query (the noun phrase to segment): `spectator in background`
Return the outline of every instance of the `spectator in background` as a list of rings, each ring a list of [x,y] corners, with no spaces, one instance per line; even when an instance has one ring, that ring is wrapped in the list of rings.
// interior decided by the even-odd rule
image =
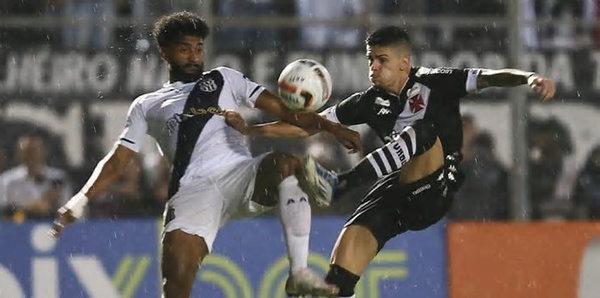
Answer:
[[[148,214],[154,216],[159,216],[163,213],[165,205],[168,199],[168,188],[171,169],[171,165],[166,157],[165,158],[161,151],[144,154],[144,166],[145,170],[144,172],[148,182],[150,195],[148,196],[149,200],[147,200]]]
[[[474,150],[473,141],[478,132],[473,116],[469,114],[464,114],[461,118],[462,122],[463,138],[462,154],[464,159],[473,159]]]
[[[527,25],[522,28],[522,34],[524,39],[525,45],[532,49],[545,48],[571,48],[576,47],[579,43],[585,45],[589,43],[592,37],[592,32],[591,27],[581,26],[571,21],[575,18],[580,20],[592,22],[596,20],[597,8],[597,0],[523,0],[522,5],[523,18],[527,22],[534,22],[550,18],[554,21],[550,24],[539,25],[537,24],[531,24]]]
[[[363,30],[353,26],[343,26],[323,24],[318,24],[314,25],[305,25],[301,26],[301,46],[307,49],[352,49],[361,46],[365,35]],[[300,18],[304,20],[333,21],[346,21],[366,16],[365,0],[296,0],[297,11]]]
[[[460,167],[466,175],[465,181],[460,190],[456,193],[454,204],[449,214],[450,219],[460,221],[467,221],[480,220],[484,221],[501,220],[507,220],[509,215],[508,200],[508,176],[507,172],[495,154],[493,139],[489,133],[485,132],[477,133],[472,117],[466,116],[463,121],[463,130],[464,140],[468,140],[463,148],[463,152],[468,152],[464,157]]]
[[[590,28],[584,28],[577,24],[572,23],[571,20],[575,18],[588,21],[595,21],[596,5],[595,0],[556,0],[551,2],[550,16],[559,23],[551,28],[552,35],[551,46],[563,48],[572,48],[578,44],[583,39],[589,41],[591,38],[591,32]]]
[[[0,173],[2,173],[7,169],[8,163],[8,152],[6,148],[2,147],[0,147]]]
[[[25,213],[27,217],[42,218],[51,218],[54,214],[54,210],[64,203],[72,194],[70,183],[66,173],[61,169],[48,166],[47,161],[48,152],[46,151],[47,145],[45,141],[41,136],[33,135],[26,135],[19,138],[15,148],[20,165],[5,172],[0,175],[0,207],[11,212],[17,211]]]
[[[589,219],[600,220],[600,146],[596,146],[589,154],[587,159],[576,181],[574,189],[574,200],[576,207],[576,217],[582,219]]]
[[[116,15],[116,5],[119,0],[49,0],[49,11],[67,19],[70,24],[63,27],[61,35],[62,43],[63,48],[68,50],[95,51],[100,51],[105,50],[111,45],[114,26],[114,19]]]
[[[134,158],[129,164],[117,181],[106,190],[100,193],[91,200],[89,206],[90,216],[96,218],[123,218],[149,215],[149,211],[146,203],[151,201],[150,195],[147,191],[148,187],[145,180],[142,161],[138,158]]]
[[[255,50],[273,49],[281,46],[281,38],[279,34],[279,29],[274,26],[268,27],[254,27],[248,24],[236,24],[235,26],[217,27],[215,31],[215,36],[218,42],[219,49],[248,51],[248,49]],[[214,2],[217,8],[217,14],[221,17],[228,19],[232,19],[242,16],[280,16],[279,5],[275,2],[282,2],[273,0],[222,0]]]
[[[40,26],[36,27],[30,26],[2,26],[0,29],[0,50],[11,50],[16,47],[19,48],[30,46],[31,40],[45,40],[48,34],[47,29]],[[44,5],[43,0],[4,0],[0,2],[0,19],[8,17],[23,17],[34,18],[40,15],[44,10]],[[25,36],[28,38],[23,38]]]
[[[576,165],[572,154],[573,150],[571,137],[565,126],[555,118],[540,121],[534,119],[530,125],[530,147],[529,165],[530,175],[529,192],[532,203],[532,219],[565,219],[571,212],[571,202],[572,190],[576,177]]]

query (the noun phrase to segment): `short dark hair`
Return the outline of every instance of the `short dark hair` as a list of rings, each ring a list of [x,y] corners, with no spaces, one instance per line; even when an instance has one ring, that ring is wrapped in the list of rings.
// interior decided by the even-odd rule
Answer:
[[[155,24],[152,33],[159,47],[162,48],[168,45],[182,36],[197,36],[205,39],[209,34],[210,30],[206,22],[198,15],[190,12],[185,11],[175,13],[161,17]]]
[[[407,32],[399,27],[395,26],[387,26],[380,28],[370,34],[366,39],[366,44],[369,46],[388,46],[397,44],[406,46],[410,51],[410,39]]]

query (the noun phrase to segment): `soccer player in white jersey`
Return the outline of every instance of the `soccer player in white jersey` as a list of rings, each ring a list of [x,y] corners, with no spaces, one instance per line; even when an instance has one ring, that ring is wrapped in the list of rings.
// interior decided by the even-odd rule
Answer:
[[[112,150],[98,165],[81,191],[59,210],[52,232],[57,237],[64,227],[81,216],[87,201],[115,181],[140,147],[144,135],[148,134],[155,138],[172,161],[173,167],[169,192],[170,197],[165,209],[165,225],[162,243],[162,269],[164,298],[189,297],[199,264],[210,251],[218,230],[230,219],[258,214],[279,204],[279,212],[285,235],[291,267],[286,289],[290,295],[336,295],[337,288],[327,284],[316,274],[307,267],[308,247],[311,214],[307,196],[300,186],[296,174],[302,172],[301,163],[297,158],[283,153],[273,152],[256,157],[251,156],[244,136],[227,124],[223,115],[223,110],[238,110],[241,105],[260,109],[286,122],[308,130],[328,131],[350,150],[361,150],[359,134],[313,113],[289,110],[278,97],[233,69],[221,67],[203,73],[203,41],[210,31],[207,25],[197,14],[182,12],[162,17],[155,25],[153,32],[163,59],[169,64],[169,82],[159,90],[138,97],[131,105],[123,132]]]

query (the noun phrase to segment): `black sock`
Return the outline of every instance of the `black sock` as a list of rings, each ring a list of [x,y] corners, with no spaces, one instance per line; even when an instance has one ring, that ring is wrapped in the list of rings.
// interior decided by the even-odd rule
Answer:
[[[328,272],[325,278],[325,281],[338,287],[340,291],[339,296],[345,297],[349,297],[354,295],[354,290],[358,281],[359,281],[360,277],[354,274],[342,267],[336,264],[331,264]]]

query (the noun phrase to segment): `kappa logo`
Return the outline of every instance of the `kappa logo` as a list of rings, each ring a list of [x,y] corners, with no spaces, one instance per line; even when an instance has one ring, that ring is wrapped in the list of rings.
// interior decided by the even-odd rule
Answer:
[[[381,108],[377,113],[377,115],[386,115],[391,114],[391,110],[386,108]]]
[[[386,107],[390,107],[390,101],[388,100],[384,100],[383,98],[379,97],[378,96],[375,100],[375,104]]]
[[[217,85],[215,81],[211,78],[207,80],[203,80],[199,82],[200,86],[200,90],[206,92],[213,92],[217,89]]]

